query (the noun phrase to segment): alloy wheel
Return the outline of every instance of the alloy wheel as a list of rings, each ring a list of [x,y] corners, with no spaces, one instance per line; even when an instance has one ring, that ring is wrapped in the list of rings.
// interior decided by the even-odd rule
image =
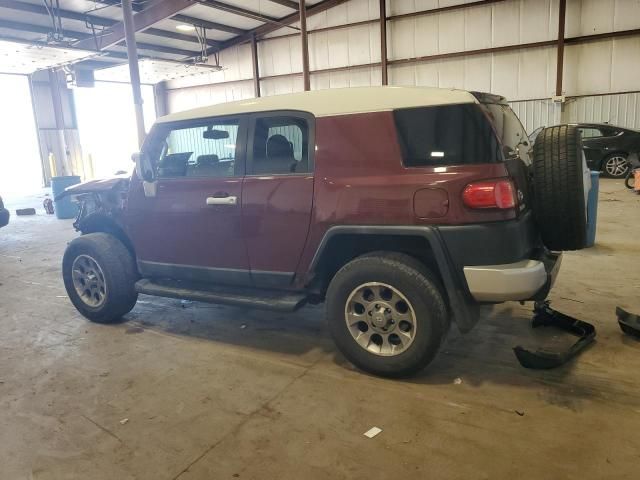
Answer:
[[[624,156],[616,155],[608,159],[605,164],[605,170],[608,175],[615,177],[620,177],[625,175],[629,167],[627,160]]]
[[[414,308],[405,296],[397,289],[390,285],[376,282],[371,282],[360,285],[352,291],[347,300],[345,307],[345,319],[348,330],[359,346],[373,354],[381,356],[394,356],[403,352],[411,345],[415,338],[417,326]]]
[[[87,305],[94,308],[98,308],[105,302],[107,293],[107,288],[104,274],[100,266],[94,258],[85,254],[77,256],[72,265],[72,275],[73,285],[80,299]]]

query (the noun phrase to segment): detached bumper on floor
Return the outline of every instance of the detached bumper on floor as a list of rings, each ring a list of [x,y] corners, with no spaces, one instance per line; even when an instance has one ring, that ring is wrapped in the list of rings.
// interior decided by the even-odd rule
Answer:
[[[529,259],[507,264],[476,266],[467,266],[463,269],[470,293],[477,302],[497,302],[527,300],[544,298],[554,283],[562,260],[562,254],[549,254],[543,259]]]

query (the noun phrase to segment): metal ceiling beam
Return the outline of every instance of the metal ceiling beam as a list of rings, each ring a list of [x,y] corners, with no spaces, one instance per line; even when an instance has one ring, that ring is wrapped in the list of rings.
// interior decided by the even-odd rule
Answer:
[[[25,23],[0,19],[0,28],[5,28],[11,30],[41,34],[46,35],[51,32],[51,28],[47,26],[29,24]],[[72,31],[74,30],[63,29],[61,33],[68,38],[79,40],[81,42],[76,42],[72,47],[87,50],[96,50],[95,46],[94,37],[91,33]],[[139,42],[138,47],[143,50],[152,51],[174,55],[188,57],[198,55],[199,52],[195,51]],[[77,45],[82,42],[89,42],[94,47],[84,47]],[[115,45],[124,46],[124,42],[119,42]]]
[[[299,6],[298,5],[295,1],[291,0],[268,0],[268,1],[290,8],[294,10],[298,10]]]
[[[258,12],[252,11],[244,8],[231,5],[215,0],[195,0],[198,4],[244,17],[267,23],[278,23],[279,19],[269,16],[261,14]]]
[[[111,27],[119,21],[111,19],[74,11],[60,9],[55,12],[64,19],[79,21],[103,27]],[[45,6],[37,4],[26,3],[13,0],[0,0],[0,7],[8,9],[41,15],[49,17],[49,13]],[[146,34],[164,38],[168,38],[193,43],[199,43],[198,38],[194,36],[155,28],[148,28],[143,32]],[[218,45],[222,42],[207,39],[207,45],[212,46]]]
[[[210,48],[207,53],[213,53],[229,47],[251,41],[252,36],[260,37],[296,22],[300,19],[298,11],[279,19],[277,24],[266,24],[249,31],[242,35],[240,35],[224,42],[218,47]],[[307,18],[314,15],[325,11],[331,8],[347,2],[349,0],[323,0],[316,4],[306,8],[306,14]]]
[[[133,15],[133,27],[136,32],[141,31],[162,20],[168,18],[182,10],[194,4],[192,0],[158,0],[150,5],[146,8]],[[80,41],[75,45],[79,48],[103,50],[117,44],[125,39],[125,27],[123,22],[118,22],[112,26],[99,37],[97,42],[93,37]]]
[[[247,32],[246,30],[235,27],[214,22],[182,14],[178,14],[170,17],[171,20],[204,28],[220,31],[237,35],[241,35]],[[105,5],[120,6],[120,0],[97,0],[98,3]],[[136,4],[132,5],[134,11],[138,12],[142,10],[142,7]]]

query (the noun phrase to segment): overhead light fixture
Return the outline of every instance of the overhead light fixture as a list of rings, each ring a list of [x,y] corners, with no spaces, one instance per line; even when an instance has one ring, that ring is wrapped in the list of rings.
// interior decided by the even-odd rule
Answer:
[[[196,29],[194,25],[184,24],[180,24],[176,26],[176,29],[182,31],[193,31]]]

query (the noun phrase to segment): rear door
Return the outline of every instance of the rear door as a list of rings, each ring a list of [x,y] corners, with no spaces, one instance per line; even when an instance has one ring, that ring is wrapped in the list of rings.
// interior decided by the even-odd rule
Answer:
[[[284,111],[252,115],[250,122],[246,174],[243,181],[242,220],[253,283],[258,286],[269,287],[286,287],[291,284],[307,238],[312,211],[313,189],[314,117],[308,113]]]
[[[164,277],[194,281],[242,285],[251,284],[248,259],[242,231],[241,199],[248,117],[238,116],[159,125],[145,151],[157,163],[157,194],[153,197],[136,196],[129,204],[131,215],[129,224],[137,254],[140,271],[146,277]]]

